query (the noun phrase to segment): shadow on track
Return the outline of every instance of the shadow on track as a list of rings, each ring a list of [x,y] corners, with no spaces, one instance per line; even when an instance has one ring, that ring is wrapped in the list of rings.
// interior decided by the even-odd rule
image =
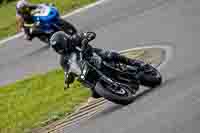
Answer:
[[[126,106],[114,104],[111,103],[112,105],[102,111],[91,118],[91,120],[96,119],[102,117],[104,117],[111,114],[112,113],[123,108],[124,107]]]
[[[30,53],[23,56],[24,57],[29,56],[30,57],[31,56],[40,54],[45,51],[49,49],[50,48],[47,44],[46,46],[40,48]]]

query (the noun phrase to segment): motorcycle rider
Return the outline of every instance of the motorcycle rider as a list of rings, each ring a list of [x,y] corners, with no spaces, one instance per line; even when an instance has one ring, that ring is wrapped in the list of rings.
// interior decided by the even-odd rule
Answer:
[[[19,0],[16,5],[16,16],[17,32],[19,32],[24,31],[25,35],[25,39],[28,40],[32,40],[33,36],[33,34],[37,32],[38,29],[33,25],[31,28],[32,28],[32,33],[30,33],[28,29],[24,28],[26,29],[23,28],[24,23],[31,24],[33,24],[33,21],[31,15],[31,11],[39,7],[40,6],[36,4],[32,4],[27,1],[29,0]]]
[[[79,47],[85,54],[84,58],[87,58],[92,64],[93,62],[95,66],[100,67],[101,65],[102,59],[108,61],[112,61],[119,62],[130,65],[142,68],[143,67],[146,65],[143,61],[132,59],[126,57],[119,54],[119,53],[107,50],[99,49],[100,48],[95,48],[90,45],[89,46],[89,42],[96,38],[96,34],[93,32],[81,33],[75,34],[72,36],[71,36],[67,34],[62,31],[57,31],[59,32],[54,33],[50,39],[50,45],[53,49],[55,51],[59,54],[61,55],[60,60],[60,64],[63,69],[65,72],[65,79],[66,81],[67,72],[66,68],[68,61],[68,55],[73,52],[75,51],[75,47]],[[73,83],[74,77],[71,77],[70,82],[71,83]],[[67,85],[65,80],[65,82],[65,88]],[[92,54],[95,53],[97,54]]]
[[[23,28],[23,24],[24,20],[23,18],[20,10],[22,6],[28,3],[26,0],[19,0],[16,4],[16,27],[17,25],[16,29],[17,27],[17,32],[21,32],[22,28]]]

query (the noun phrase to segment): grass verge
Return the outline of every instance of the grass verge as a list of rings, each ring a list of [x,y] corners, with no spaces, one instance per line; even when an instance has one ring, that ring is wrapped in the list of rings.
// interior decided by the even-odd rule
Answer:
[[[67,91],[63,91],[63,72],[60,70],[56,70],[40,75],[36,75],[32,77],[6,86],[0,87],[0,129],[0,133],[20,133],[28,131],[28,129],[41,125],[43,121],[51,121],[56,120],[66,115],[71,113],[81,103],[87,100],[90,94],[89,90],[84,88],[80,83],[76,81]]]
[[[16,2],[18,0],[11,2],[3,4],[0,5],[0,19],[1,17],[0,26],[0,39],[16,34],[16,22],[15,20],[16,12],[15,8]],[[54,3],[59,10],[61,14],[64,14],[75,9],[83,6],[96,1],[97,0],[29,0],[30,2],[35,3]]]

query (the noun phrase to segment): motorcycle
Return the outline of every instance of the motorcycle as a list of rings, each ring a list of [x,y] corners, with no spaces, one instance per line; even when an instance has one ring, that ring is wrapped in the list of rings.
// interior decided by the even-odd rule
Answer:
[[[31,12],[31,17],[32,21],[31,23],[25,22],[23,26],[24,28],[25,33],[31,36],[32,38],[35,37],[39,38],[42,41],[46,43],[49,43],[49,38],[50,40],[51,35],[57,31],[63,31],[68,34],[71,35],[72,35],[78,32],[77,31],[75,27],[70,23],[61,18],[58,11],[56,7],[52,5],[42,4],[41,3],[38,7]],[[35,30],[36,29],[38,30]]]
[[[69,87],[69,84],[73,83],[75,77],[78,77],[78,80],[85,85],[85,86],[90,88],[94,94],[96,98],[103,97],[108,100],[117,104],[126,105],[132,103],[135,98],[135,97],[140,85],[144,85],[150,87],[155,87],[161,84],[162,80],[161,74],[160,73],[157,69],[152,66],[148,64],[147,64],[141,69],[142,68],[137,68],[134,66],[124,64],[120,62],[109,62],[102,60],[100,68],[95,66],[95,65],[88,60],[88,58],[84,58],[85,50],[82,49],[78,47],[76,47],[76,51],[73,52],[69,55],[67,60],[68,60],[65,73],[65,82],[68,86]]]

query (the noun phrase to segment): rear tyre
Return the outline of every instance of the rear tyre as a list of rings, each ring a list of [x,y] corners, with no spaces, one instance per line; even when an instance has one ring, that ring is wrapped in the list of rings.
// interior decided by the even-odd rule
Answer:
[[[76,28],[70,23],[62,19],[60,19],[61,29],[66,33],[70,35],[76,34],[77,32]]]
[[[130,64],[128,65],[132,67],[128,68],[130,67],[126,67],[122,68],[123,70],[128,72],[129,73],[133,73],[133,77],[135,75],[139,81],[141,85],[142,85],[153,88],[159,86],[162,82],[162,77],[160,73],[156,68],[149,64],[145,64],[143,67],[139,68],[136,67],[138,66],[134,66]]]
[[[45,43],[49,44],[49,39],[50,37],[46,35],[42,35],[38,36],[39,40]]]
[[[143,74],[140,74],[139,78],[142,85],[154,88],[155,87],[159,86],[162,82],[162,77],[160,73],[157,69],[150,65],[147,66],[150,67],[146,70],[143,71],[145,72],[140,72]]]
[[[135,93],[134,89],[130,88],[130,86],[124,84],[120,84],[118,87],[120,88],[116,89],[116,87],[114,90],[113,86],[108,83],[107,83],[103,81],[99,81],[96,85],[95,87],[95,91],[100,95],[106,99],[117,104],[126,105],[127,105],[133,102],[135,98]],[[139,85],[138,86],[139,88]]]

